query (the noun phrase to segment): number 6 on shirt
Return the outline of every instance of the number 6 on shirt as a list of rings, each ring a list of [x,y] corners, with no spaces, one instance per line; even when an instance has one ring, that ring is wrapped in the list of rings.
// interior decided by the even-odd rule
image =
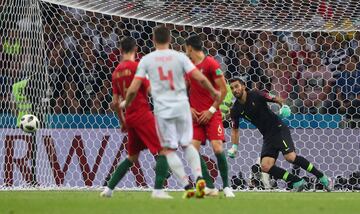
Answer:
[[[166,77],[164,74],[163,69],[162,67],[158,67],[158,70],[161,82],[162,81],[169,81],[170,88],[171,90],[175,90],[173,76],[173,72],[170,70],[169,69],[168,74]]]

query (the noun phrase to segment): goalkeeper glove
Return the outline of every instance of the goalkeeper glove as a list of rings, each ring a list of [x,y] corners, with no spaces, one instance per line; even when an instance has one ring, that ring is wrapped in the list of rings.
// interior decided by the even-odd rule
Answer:
[[[280,110],[279,114],[281,118],[286,118],[290,116],[291,114],[291,110],[289,106],[287,105],[283,105]]]
[[[237,144],[233,144],[232,146],[228,151],[228,156],[231,158],[235,158],[236,154],[237,154],[237,150],[238,146]]]

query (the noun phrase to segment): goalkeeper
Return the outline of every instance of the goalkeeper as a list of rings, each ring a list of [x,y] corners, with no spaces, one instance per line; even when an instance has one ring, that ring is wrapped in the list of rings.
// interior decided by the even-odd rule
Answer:
[[[262,93],[256,90],[247,91],[245,83],[242,79],[238,78],[230,79],[230,85],[232,92],[236,99],[231,111],[232,128],[231,135],[231,139],[233,144],[232,148],[228,151],[230,157],[234,157],[237,149],[237,145],[239,142],[239,119],[244,118],[255,125],[263,136],[263,144],[261,154],[261,170],[273,176],[277,179],[282,179],[287,182],[292,182],[294,191],[301,191],[304,189],[306,182],[302,179],[295,175],[291,174],[282,168],[275,165],[276,160],[278,156],[279,151],[281,151],[285,159],[291,163],[299,166],[316,176],[327,191],[330,191],[329,178],[314,167],[313,164],[303,157],[296,154],[294,144],[291,137],[290,130],[284,122],[268,108],[267,102],[272,102],[277,103],[283,107],[280,110],[280,117],[285,117],[289,116],[291,112],[288,106],[283,104],[284,102],[280,97],[272,97],[265,93]]]

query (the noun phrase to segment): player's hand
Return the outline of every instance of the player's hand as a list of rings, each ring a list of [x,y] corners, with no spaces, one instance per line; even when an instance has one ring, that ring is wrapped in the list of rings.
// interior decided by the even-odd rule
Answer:
[[[118,104],[117,102],[112,101],[110,105],[110,109],[114,110],[115,112],[117,110]]]
[[[191,108],[191,112],[193,121],[194,121],[198,122],[199,118],[200,112],[197,111],[193,108]]]
[[[235,158],[237,153],[237,150],[232,147],[232,149],[231,147],[228,151],[228,156],[231,158]]]
[[[286,118],[290,116],[291,114],[291,110],[289,106],[287,105],[283,105],[281,108],[279,113],[281,118]]]
[[[119,106],[120,106],[121,109],[124,109],[126,106],[126,101],[125,100],[121,102]]]
[[[213,112],[212,114],[209,110],[206,110],[200,113],[200,117],[198,119],[198,123],[203,125],[207,124],[212,117],[213,116]]]

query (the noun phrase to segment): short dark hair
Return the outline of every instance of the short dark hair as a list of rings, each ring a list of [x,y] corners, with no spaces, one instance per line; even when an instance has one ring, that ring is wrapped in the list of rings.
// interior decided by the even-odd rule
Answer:
[[[244,79],[240,77],[234,77],[229,80],[229,84],[230,84],[237,81],[241,84],[244,85],[246,85]]]
[[[124,53],[128,53],[134,50],[136,46],[136,40],[134,38],[130,37],[125,37],[120,41],[120,45],[121,49]]]
[[[201,51],[203,47],[203,43],[200,36],[198,35],[192,35],[186,39],[185,43],[187,46],[191,46],[193,49],[197,51]]]
[[[165,44],[169,42],[170,42],[171,37],[170,36],[170,30],[163,25],[160,25],[154,29],[154,41],[159,44]]]

